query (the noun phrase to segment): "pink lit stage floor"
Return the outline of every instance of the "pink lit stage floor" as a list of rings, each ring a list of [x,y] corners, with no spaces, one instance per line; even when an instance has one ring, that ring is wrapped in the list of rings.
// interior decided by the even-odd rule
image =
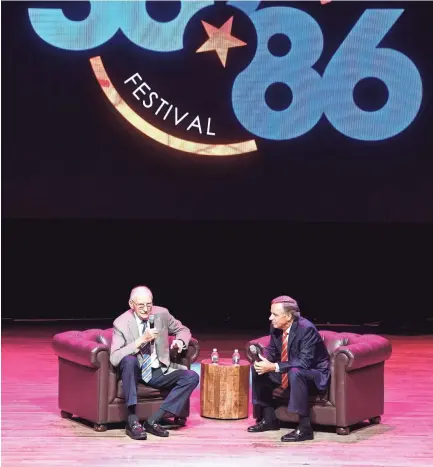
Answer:
[[[246,433],[246,427],[254,422],[251,409],[249,419],[234,421],[211,420],[200,417],[199,388],[193,393],[191,404],[191,416],[187,427],[171,432],[169,438],[163,439],[149,435],[147,441],[134,441],[125,435],[123,427],[116,426],[103,433],[96,433],[91,427],[76,420],[65,420],[60,417],[57,405],[57,360],[51,349],[51,338],[59,330],[52,326],[4,328],[2,339],[2,466],[26,466],[32,464],[44,466],[63,466],[78,465],[82,467],[140,465],[165,466],[225,466],[266,467],[283,465],[332,467],[379,466],[400,467],[433,466],[433,336],[387,336],[393,343],[393,355],[386,365],[385,382],[385,412],[380,425],[361,424],[348,436],[338,436],[332,428],[315,427],[315,440],[296,444],[282,444],[279,439],[288,429],[260,434]],[[245,341],[258,336],[250,333],[232,335],[196,333],[202,347],[198,361],[209,357],[212,348],[217,346],[222,357],[230,357],[234,347],[243,351]],[[193,368],[199,372],[200,366],[198,362]]]

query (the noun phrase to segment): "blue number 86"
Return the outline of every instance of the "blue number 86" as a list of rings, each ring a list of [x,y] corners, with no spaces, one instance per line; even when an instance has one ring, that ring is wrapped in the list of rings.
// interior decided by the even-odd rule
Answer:
[[[257,52],[249,66],[239,74],[234,83],[232,97],[233,109],[240,123],[252,133],[263,138],[277,140],[291,139],[304,134],[314,127],[323,113],[337,130],[349,137],[360,140],[375,141],[389,138],[403,131],[416,117],[422,101],[422,82],[419,72],[411,60],[399,51],[376,47],[404,11],[400,9],[367,10],[362,16],[331,59],[322,77],[312,68],[321,55],[323,48],[323,37],[320,27],[314,19],[306,13],[292,8],[282,7],[272,7],[250,13],[250,18],[256,28],[258,40]],[[354,87],[362,78],[375,77],[384,82],[388,89],[389,97],[385,105],[377,111],[367,112],[358,107],[353,98]],[[265,92],[273,82],[283,82],[291,89],[293,97],[291,105],[283,111],[272,110],[265,102]],[[283,33],[291,40],[291,49],[288,55],[281,57],[272,56],[267,47],[269,39],[274,35]]]

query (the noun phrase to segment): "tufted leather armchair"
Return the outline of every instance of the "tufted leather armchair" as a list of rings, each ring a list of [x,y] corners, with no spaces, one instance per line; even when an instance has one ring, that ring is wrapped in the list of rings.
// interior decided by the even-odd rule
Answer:
[[[350,434],[350,426],[368,419],[372,423],[380,423],[381,416],[384,412],[384,362],[391,356],[392,350],[390,342],[381,336],[369,334],[363,335],[351,333],[339,333],[325,330],[320,332],[331,358],[331,376],[328,389],[322,393],[312,394],[310,398],[311,418],[314,424],[335,426],[338,434],[345,435]],[[273,393],[276,405],[276,415],[278,419],[288,422],[297,422],[297,415],[288,412],[287,407],[288,399],[283,397],[278,388]],[[262,350],[269,344],[270,336],[265,336],[250,341],[246,344],[245,351],[248,361],[254,361],[248,347],[252,344],[257,344]],[[253,412],[256,419],[261,419],[261,406],[253,405]]]
[[[106,431],[108,423],[121,422],[126,421],[127,417],[122,385],[118,371],[109,361],[112,333],[112,328],[103,330],[99,329],[91,329],[83,331],[69,331],[56,334],[53,338],[52,345],[55,353],[58,357],[59,379],[58,403],[63,418],[69,418],[73,415],[92,422],[96,431]],[[169,392],[148,387],[139,383],[138,388],[138,401],[135,411],[140,419],[145,419],[160,406]],[[198,341],[192,338],[187,349],[179,354],[174,349],[171,355],[171,360],[189,367],[197,359],[200,349]],[[170,344],[174,337],[170,335]]]

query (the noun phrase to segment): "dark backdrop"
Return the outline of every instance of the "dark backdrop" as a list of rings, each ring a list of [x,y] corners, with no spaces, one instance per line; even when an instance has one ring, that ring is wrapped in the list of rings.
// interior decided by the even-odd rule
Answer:
[[[3,317],[22,318],[113,318],[126,309],[130,288],[138,284],[148,284],[154,292],[156,303],[169,307],[175,315],[195,328],[220,329],[263,328],[268,317],[269,301],[277,295],[288,294],[298,299],[304,315],[318,323],[364,324],[381,321],[389,329],[410,328],[425,331],[428,317],[432,317],[431,292],[433,227],[423,225],[292,224],[280,222],[181,222],[159,221],[89,221],[67,220],[59,221],[9,220],[3,223]]]
[[[208,328],[255,327],[266,318],[271,297],[288,293],[299,300],[304,314],[317,322],[364,323],[375,321],[423,323],[433,313],[430,298],[433,208],[432,91],[432,2],[334,2],[322,8],[319,2],[286,2],[313,14],[326,35],[322,69],[366,7],[404,7],[406,11],[385,40],[385,45],[402,51],[415,62],[423,78],[424,98],[420,114],[408,129],[392,139],[375,143],[356,142],[337,133],[324,119],[305,136],[276,145],[260,141],[260,153],[233,159],[205,158],[167,151],[129,128],[115,112],[111,112],[89,66],[88,57],[99,53],[112,62],[128,43],[118,34],[110,44],[90,53],[66,53],[41,41],[30,28],[27,15],[28,2],[3,2],[2,7],[2,270],[2,316],[8,318],[113,318],[126,308],[130,287],[144,282],[154,290],[156,302],[167,306],[189,324]],[[212,68],[197,95],[208,90],[210,80],[222,77]],[[67,14],[80,16],[69,3]]]

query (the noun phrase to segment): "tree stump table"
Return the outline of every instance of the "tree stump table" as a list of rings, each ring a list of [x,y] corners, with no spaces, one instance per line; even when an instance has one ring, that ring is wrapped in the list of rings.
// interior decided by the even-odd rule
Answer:
[[[241,360],[239,365],[233,365],[231,359],[220,359],[218,364],[213,364],[209,358],[201,362],[200,403],[200,414],[202,417],[218,419],[240,419],[248,417],[249,397],[249,386],[250,364],[247,360]]]

